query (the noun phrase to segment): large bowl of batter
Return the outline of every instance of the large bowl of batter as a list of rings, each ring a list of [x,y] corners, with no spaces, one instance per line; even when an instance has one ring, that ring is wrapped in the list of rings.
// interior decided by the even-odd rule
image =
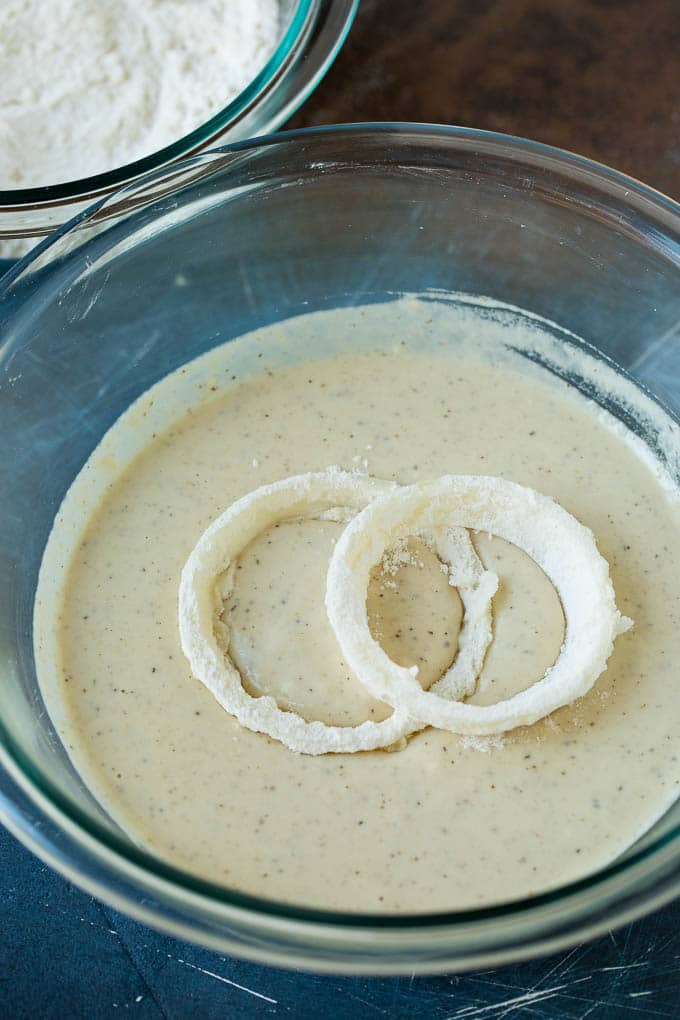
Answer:
[[[280,134],[207,153],[153,174],[81,215],[8,273],[0,289],[0,423],[6,452],[2,462],[0,641],[3,821],[26,845],[75,883],[141,920],[221,951],[288,965],[367,973],[465,969],[547,952],[623,923],[669,900],[680,888],[680,815],[676,798],[680,711],[675,693],[678,524],[673,497],[679,478],[680,214],[674,202],[602,166],[528,141],[471,130],[407,125],[373,125]],[[593,530],[610,568],[620,609],[634,619],[593,690],[578,702],[501,739],[466,738],[430,728],[414,734],[400,751],[307,756],[239,726],[192,676],[176,637],[180,570],[202,530],[233,500],[262,484],[332,464],[407,483],[449,472],[504,475],[554,497]],[[324,519],[274,527],[245,550],[230,618],[233,656],[254,695],[269,694],[310,719],[351,726],[381,711],[342,668],[323,609],[323,571],[342,524]],[[475,535],[477,554],[502,578],[495,604],[498,648],[487,653],[478,705],[513,693],[513,675],[537,679],[558,654],[565,621],[548,579],[511,544]],[[449,664],[462,611],[426,549],[369,593],[374,628],[394,659],[421,661],[432,682]]]

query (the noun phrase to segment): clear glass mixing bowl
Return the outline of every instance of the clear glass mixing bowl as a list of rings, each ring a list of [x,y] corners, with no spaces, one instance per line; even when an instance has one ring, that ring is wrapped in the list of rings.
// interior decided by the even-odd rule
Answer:
[[[227,143],[273,131],[285,123],[318,85],[338,53],[354,18],[360,0],[280,0],[280,39],[277,48],[255,79],[231,102],[212,118],[172,144],[133,163],[113,168],[109,172],[66,183],[31,189],[3,190],[0,180],[0,261],[16,257],[32,248],[32,239],[44,236],[63,224],[101,195],[108,194],[148,172],[221,143]]]
[[[466,291],[520,306],[562,324],[655,390],[673,413],[680,407],[680,218],[678,205],[634,181],[576,156],[523,140],[471,130],[424,126],[370,125],[283,134],[234,146],[159,170],[95,206],[46,242],[0,282],[0,493],[0,675],[2,682],[0,800],[5,823],[30,848],[77,884],[140,920],[221,951],[299,967],[365,972],[442,971],[489,965],[554,950],[651,910],[680,891],[680,807],[677,803],[643,840],[605,870],[549,894],[493,908],[434,916],[375,917],[313,911],[260,900],[200,881],[145,854],[108,820],[74,772],[45,711],[37,686],[32,655],[32,606],[41,555],[60,499],[102,435],[133,399],[168,372],[217,344],[266,323],[320,308],[387,300],[398,292]]]

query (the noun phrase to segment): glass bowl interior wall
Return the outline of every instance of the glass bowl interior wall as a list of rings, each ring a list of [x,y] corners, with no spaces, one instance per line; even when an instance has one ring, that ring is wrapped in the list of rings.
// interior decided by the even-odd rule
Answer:
[[[0,284],[0,427],[4,450],[0,465],[0,574],[0,676],[3,694],[0,725],[5,769],[0,791],[5,820],[33,848],[81,884],[138,917],[225,951],[320,968],[378,971],[461,968],[549,950],[651,908],[679,889],[680,810],[677,805],[630,854],[601,876],[526,903],[438,918],[371,919],[295,910],[230,893],[169,869],[134,847],[96,804],[71,766],[41,701],[32,656],[32,607],[41,555],[56,512],[70,483],[109,426],[136,397],[170,371],[214,346],[262,325],[313,310],[386,300],[402,292],[430,292],[436,300],[453,291],[487,295],[558,322],[628,369],[638,381],[651,386],[672,412],[680,410],[680,254],[677,211],[671,202],[602,168],[544,147],[474,131],[388,126],[292,133],[198,157],[131,187],[133,207],[84,219],[87,231],[70,228],[43,244],[35,259],[19,264]]]

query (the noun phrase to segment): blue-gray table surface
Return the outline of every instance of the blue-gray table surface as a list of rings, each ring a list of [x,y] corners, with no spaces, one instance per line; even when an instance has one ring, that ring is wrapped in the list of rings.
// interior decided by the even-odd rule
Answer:
[[[110,1020],[125,1014],[136,1020],[237,1020],[260,1017],[342,1020],[387,1017],[397,1020],[424,1016],[431,1020],[586,1020],[635,1020],[680,1017],[680,902],[598,940],[550,957],[513,966],[461,975],[387,978],[319,976],[276,969],[224,957],[162,935],[113,911],[63,880],[0,829],[0,891],[2,943],[0,947],[0,1017],[4,1020]]]

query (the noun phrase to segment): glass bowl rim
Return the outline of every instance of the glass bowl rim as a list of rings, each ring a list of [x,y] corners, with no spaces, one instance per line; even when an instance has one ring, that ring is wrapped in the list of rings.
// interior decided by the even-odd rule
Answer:
[[[0,763],[32,804],[44,811],[58,828],[75,835],[80,845],[99,855],[99,863],[123,878],[135,884],[138,873],[173,894],[182,893],[185,903],[197,902],[263,919],[335,928],[338,932],[369,929],[396,932],[437,931],[495,920],[508,920],[581,896],[646,863],[650,867],[661,852],[680,844],[680,824],[623,860],[619,859],[585,877],[541,894],[468,910],[399,915],[343,912],[303,907],[232,890],[189,874],[122,840],[91,819],[42,776],[38,776],[21,749],[15,743],[0,719]],[[491,153],[511,159],[523,154],[532,157],[539,166],[557,166],[575,178],[595,182],[629,209],[634,206],[631,195],[643,200],[648,215],[650,205],[680,237],[680,203],[641,182],[603,164],[571,152],[517,136],[471,128],[421,123],[365,122],[276,132],[209,150],[202,157],[241,153],[300,140],[307,144],[312,138],[333,135],[372,135],[429,136],[456,143],[464,150],[476,143],[481,161]],[[111,197],[105,196],[56,230],[0,278],[0,302],[6,297],[13,283],[37,257],[41,257],[65,235],[78,228]],[[40,855],[40,848],[23,826],[14,824],[4,808],[0,812],[8,828]],[[672,898],[680,884],[680,874],[671,888],[656,898],[656,907]],[[646,899],[653,899],[656,870],[642,891]],[[176,172],[178,163],[145,175],[154,179],[165,171]],[[78,865],[62,862],[71,877],[78,874]],[[99,882],[99,894],[106,900],[109,884]],[[645,909],[644,905],[628,912],[627,917],[639,916]],[[598,930],[606,928],[606,917]]]
[[[289,23],[272,54],[255,76],[237,96],[206,121],[171,143],[143,157],[91,176],[53,184],[16,189],[0,189],[0,213],[38,207],[67,205],[75,201],[92,200],[103,192],[108,193],[142,177],[150,172],[188,157],[212,139],[218,140],[221,133],[245,111],[266,96],[289,60],[295,55],[296,47],[303,40],[314,16],[316,0],[294,0],[295,6]],[[360,0],[343,0],[345,11],[341,30],[327,54],[319,71],[309,82],[305,82],[286,116],[291,116],[319,83],[333,62],[344,42],[354,20]]]

